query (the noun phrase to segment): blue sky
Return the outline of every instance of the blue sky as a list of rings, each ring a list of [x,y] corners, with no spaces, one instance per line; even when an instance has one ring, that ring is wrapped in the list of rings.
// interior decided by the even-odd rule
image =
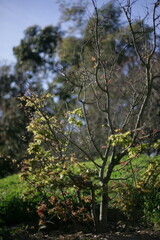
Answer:
[[[12,51],[13,46],[18,46],[19,42],[23,37],[23,32],[27,27],[32,25],[37,24],[43,27],[50,24],[56,25],[58,21],[59,17],[59,9],[58,5],[55,0],[0,0],[0,30],[1,34],[0,41],[0,61],[5,60],[14,61],[14,57]]]
[[[57,24],[60,16],[59,7],[56,0],[0,0],[0,34],[1,32],[0,41],[0,62],[5,61],[10,63],[15,61],[12,51],[13,47],[18,45],[20,41],[23,37],[23,32],[26,28],[35,24],[39,25],[43,27],[50,24],[55,25]],[[135,7],[134,14],[138,16],[144,14],[142,7],[146,6],[146,3],[149,7],[155,1],[151,0],[138,0],[138,1]],[[96,0],[99,6],[107,2],[107,0]]]

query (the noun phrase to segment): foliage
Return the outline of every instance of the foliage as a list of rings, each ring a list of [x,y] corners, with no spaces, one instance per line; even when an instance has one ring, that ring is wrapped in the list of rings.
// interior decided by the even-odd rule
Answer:
[[[76,225],[85,223],[85,224],[89,226],[92,225],[92,217],[89,210],[90,210],[90,200],[89,198],[85,196],[81,197],[81,201],[78,202],[76,198],[77,198],[76,194],[70,191],[70,192],[63,192],[58,195],[56,193],[52,196],[48,198],[48,200],[47,204],[45,203],[41,203],[38,208],[37,211],[40,221],[39,219],[39,224],[40,226],[44,226],[48,223],[52,223],[56,225],[57,225],[58,222],[63,223],[67,222],[68,223],[72,223]]]
[[[159,205],[160,197],[159,193],[160,193],[159,185],[160,177],[159,160],[159,156],[151,159],[149,164],[146,164],[145,168],[138,176],[136,185],[131,185],[131,183],[127,183],[127,184],[122,182],[117,185],[115,192],[116,190],[118,194],[114,203],[115,206],[120,208],[126,215],[129,221],[134,222],[138,222],[154,226],[155,229],[159,229],[160,225],[159,221],[160,215]]]
[[[86,23],[86,19],[85,15],[87,15],[87,10],[88,2],[84,0],[80,1],[82,2],[76,1],[71,1],[73,2],[58,0],[60,7],[61,14],[60,21],[62,23],[66,22],[73,23],[70,27],[69,25],[69,29],[71,32],[75,32],[75,31],[79,32],[83,31],[83,29]]]
[[[143,195],[144,201],[144,215],[147,221],[154,225],[155,228],[160,229],[160,220],[159,222],[160,216],[160,211],[159,207],[160,197],[160,166],[159,162],[160,160],[159,155],[158,157],[154,158],[152,162],[148,165],[148,167],[144,173],[143,173],[141,178],[137,185],[138,185],[138,187],[141,191]]]
[[[94,187],[90,181],[90,177],[94,174],[94,170],[87,168],[84,164],[77,161],[76,155],[70,152],[70,146],[69,135],[70,129],[69,125],[74,123],[76,127],[80,126],[80,120],[77,120],[76,117],[82,117],[82,113],[81,109],[77,109],[72,112],[70,110],[62,120],[56,118],[58,117],[48,115],[45,109],[45,99],[51,97],[48,93],[47,95],[42,95],[40,98],[35,95],[30,96],[26,96],[22,98],[26,103],[26,107],[34,107],[35,111],[31,121],[28,127],[29,131],[33,132],[33,141],[29,144],[28,153],[30,154],[30,158],[26,159],[23,163],[23,167],[21,177],[31,183],[41,195],[44,200],[37,211],[41,219],[40,224],[44,223],[44,219],[49,219],[51,214],[56,216],[57,218],[61,218],[65,221],[69,220],[78,221],[85,221],[86,218],[91,220],[90,213],[90,208],[84,208],[83,202],[88,201],[88,196]],[[68,124],[64,121],[68,119]],[[53,192],[55,196],[52,196]]]
[[[28,28],[25,32],[24,38],[17,47],[14,48],[13,51],[16,57],[17,61],[15,66],[2,65],[0,68],[0,129],[0,153],[1,163],[0,178],[17,171],[17,166],[23,159],[27,157],[26,151],[28,142],[32,136],[26,132],[26,127],[29,121],[29,116],[23,112],[23,108],[19,107],[20,102],[18,98],[28,91],[28,88],[32,88],[35,92],[39,92],[43,91],[44,86],[42,86],[42,79],[46,77],[49,71],[52,75],[56,68],[52,66],[55,64],[55,54],[58,43],[61,39],[61,33],[58,27],[47,26],[43,29],[36,25]]]
[[[33,132],[33,140],[29,145],[28,151],[31,157],[25,160],[23,169],[22,178],[30,182],[35,189],[42,195],[42,201],[38,207],[37,212],[40,218],[39,224],[44,225],[51,220],[61,219],[61,221],[85,222],[92,219],[93,215],[93,210],[99,206],[101,191],[99,182],[98,171],[94,168],[94,164],[99,165],[99,161],[91,162],[79,162],[74,152],[70,150],[72,139],[73,129],[77,134],[79,128],[83,127],[83,113],[81,107],[72,111],[68,111],[61,120],[54,116],[49,116],[45,109],[45,100],[52,96],[49,94],[45,94],[40,97],[34,94],[22,98],[25,102],[26,107],[34,107],[35,111],[32,117],[28,130]],[[132,146],[132,140],[130,131],[123,133],[118,129],[114,135],[111,135],[109,139],[111,145],[122,147],[123,151],[127,151],[126,157],[121,160],[115,171],[118,175],[112,172],[111,181],[119,181],[110,186],[111,196],[116,193],[116,197],[114,197],[113,206],[122,209],[130,220],[134,221],[144,215],[144,204],[147,204],[141,192],[137,187],[143,179],[142,174],[148,165],[145,154],[142,163],[142,159],[133,160],[148,148],[148,144],[140,144]],[[119,182],[123,173],[123,184]],[[96,198],[97,202],[95,206],[93,202]],[[158,147],[159,140],[154,146]],[[136,210],[140,215],[135,215]]]
[[[26,126],[28,123],[28,117],[23,110],[19,108],[20,102],[17,97],[20,93],[21,88],[20,87],[20,82],[16,75],[15,71],[12,68],[12,66],[5,65],[0,67],[0,160],[1,158],[0,165],[0,177],[3,177],[9,173],[14,173],[17,169],[17,165],[26,155],[26,150],[28,141],[30,138],[26,131]],[[21,149],[21,151],[18,150]]]
[[[30,74],[34,73],[41,69],[41,67],[45,69],[46,65],[48,65],[48,68],[53,67],[55,51],[55,49],[57,46],[58,42],[61,38],[61,34],[58,28],[59,27],[47,26],[43,29],[42,30],[39,26],[35,25],[35,26],[30,27],[25,30],[25,36],[23,40],[21,40],[20,46],[14,47],[13,51],[14,53],[17,58],[17,68],[23,72],[30,71]]]

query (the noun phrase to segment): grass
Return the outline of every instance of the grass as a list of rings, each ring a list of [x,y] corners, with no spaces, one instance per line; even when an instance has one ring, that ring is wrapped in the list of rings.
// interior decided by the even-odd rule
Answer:
[[[146,155],[142,155],[138,158],[136,158],[130,161],[129,161],[125,158],[122,159],[120,165],[115,166],[115,168],[112,174],[112,178],[117,178],[123,179],[121,178],[126,178],[127,176],[132,174],[133,170],[135,171],[134,175],[138,178],[144,171],[147,167],[149,163],[153,160],[153,157],[150,157]],[[18,197],[22,197],[22,196],[26,191],[30,190],[31,186],[29,186],[23,181],[21,181],[19,174],[15,174],[2,179],[0,179],[0,201],[1,201],[5,200],[7,196],[11,196],[13,195]],[[94,164],[90,161],[82,163],[82,165],[87,169],[89,169],[94,170],[95,168]],[[97,159],[95,161],[100,164],[101,164],[101,160]],[[74,171],[76,172],[76,168]],[[127,165],[124,164],[128,163],[127,164]]]
[[[21,194],[26,191],[27,188],[25,183],[21,182],[20,178],[18,174],[13,174],[15,175],[7,176],[6,178],[0,179],[0,198],[1,200],[5,198],[8,195],[12,195],[14,192],[14,195],[18,195],[17,196]]]
[[[150,157],[147,155],[142,155],[137,158],[131,159],[130,160],[125,157],[121,159],[120,164],[116,166],[115,167],[111,176],[111,178],[117,180],[115,179],[122,181],[127,178],[130,183],[131,180],[131,184],[133,179],[133,178],[138,180],[141,175],[147,168],[149,164],[155,157]],[[84,166],[89,169],[95,169],[95,166],[93,162],[89,161],[83,163]],[[102,163],[102,161],[100,159],[96,159],[95,162],[101,165]],[[107,169],[108,164],[106,164],[105,172]],[[108,162],[109,164],[109,161]]]
[[[6,177],[7,178],[0,179],[0,224],[1,226],[10,224],[15,223],[20,223],[24,221],[28,221],[33,218],[31,217],[37,218],[36,213],[36,205],[39,200],[37,195],[34,196],[36,197],[30,196],[26,199],[24,197],[25,192],[29,191],[29,187],[25,183],[21,181],[19,176],[18,174],[14,174],[14,175]]]

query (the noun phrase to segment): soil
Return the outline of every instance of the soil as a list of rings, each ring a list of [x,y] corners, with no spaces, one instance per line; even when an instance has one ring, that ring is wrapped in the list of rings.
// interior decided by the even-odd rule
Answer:
[[[59,231],[50,231],[49,233],[45,232],[41,232],[33,233],[27,230],[21,230],[17,231],[9,237],[9,236],[1,240],[160,240],[160,232],[156,231],[137,229],[132,229],[132,231],[118,232],[111,232],[103,234],[85,233],[82,232],[82,231],[70,234],[65,234]]]

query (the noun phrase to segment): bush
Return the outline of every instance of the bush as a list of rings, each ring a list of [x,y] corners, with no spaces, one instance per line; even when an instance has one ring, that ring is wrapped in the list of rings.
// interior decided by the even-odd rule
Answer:
[[[4,178],[5,176],[13,173],[13,171],[14,173],[16,168],[15,165],[16,165],[9,156],[8,158],[0,156],[0,178]]]
[[[153,159],[153,160],[149,165],[147,169],[142,175],[141,179],[138,184],[138,188],[139,188],[143,196],[144,203],[143,208],[144,214],[146,221],[152,224],[156,229],[160,229],[160,205],[159,207],[160,199],[160,166],[159,162],[160,158],[158,155],[157,157]]]
[[[136,223],[142,223],[142,222],[148,225],[152,226],[158,230],[160,229],[160,210],[159,206],[160,200],[160,173],[159,158],[154,158],[150,163],[147,168],[144,172],[140,174],[138,182],[133,186],[132,184],[121,183],[117,184],[117,195],[115,203],[114,203],[116,207],[119,207],[124,213],[128,219],[128,221]]]
[[[0,203],[0,218],[7,224],[12,224],[24,222],[28,220],[31,220],[36,217],[35,211],[35,207],[32,201],[27,201],[25,202],[21,196],[17,196],[13,194],[12,194],[8,196]]]

